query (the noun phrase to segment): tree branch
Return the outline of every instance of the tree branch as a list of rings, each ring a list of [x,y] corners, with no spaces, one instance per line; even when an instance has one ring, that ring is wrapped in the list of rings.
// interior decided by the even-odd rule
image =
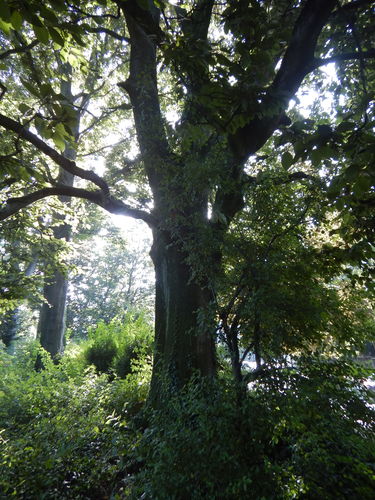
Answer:
[[[323,28],[327,22],[336,4],[336,0],[307,0],[295,24],[290,42],[284,56],[279,70],[270,88],[270,92],[288,98],[296,93],[305,76],[309,73],[311,63],[314,59],[314,54],[318,38]]]
[[[18,122],[4,115],[0,114],[0,125],[6,129],[15,132],[21,138],[32,144],[40,151],[52,159],[55,163],[68,172],[81,178],[92,182],[99,187],[106,196],[109,196],[109,189],[106,181],[92,171],[89,171],[78,167],[74,161],[68,159],[31,132],[24,126]]]
[[[110,29],[102,27],[95,28],[93,27],[88,27],[85,29],[89,32],[94,33],[104,33],[120,41],[125,42],[130,42],[130,38],[120,35],[114,31]]]
[[[339,7],[339,8],[334,11],[333,11],[331,16],[334,16],[339,15],[345,12],[351,12],[360,8],[365,7],[374,3],[374,0],[356,0]]]
[[[13,54],[18,53],[22,53],[30,50],[38,44],[39,42],[38,40],[34,40],[29,44],[28,45],[10,49],[1,53],[0,54],[0,60],[4,59]]]
[[[164,171],[163,167],[170,158],[171,154],[165,132],[160,106],[157,83],[157,71],[156,48],[157,42],[160,38],[161,32],[159,25],[159,17],[160,13],[152,1],[149,1],[149,7],[146,11],[136,2],[116,1],[124,13],[128,30],[131,40],[129,78],[120,85],[129,95],[133,111],[138,142],[152,191],[157,206],[162,176]]]
[[[243,162],[251,155],[256,153],[272,135],[277,128],[290,98],[295,94],[306,75],[311,71],[311,65],[314,60],[314,54],[318,38],[332,11],[336,5],[336,0],[307,0],[304,5],[295,23],[291,38],[279,69],[272,84],[266,91],[265,95],[260,104],[261,116],[253,119],[246,125],[240,128],[229,137],[231,148],[239,162]]]
[[[337,62],[349,60],[373,59],[375,58],[375,49],[371,49],[363,52],[351,52],[347,53],[337,54],[328,58],[315,58],[311,63],[309,72],[314,70],[324,65]]]
[[[280,179],[276,179],[274,185],[278,185],[285,184],[292,182],[296,180],[312,180],[316,182],[317,178],[306,173],[301,171],[297,171],[299,172],[294,172],[289,174],[287,178]],[[244,179],[244,184],[247,185],[258,185],[261,183],[257,180],[257,176],[251,176],[247,175]]]
[[[0,220],[4,220],[24,208],[41,199],[51,196],[64,196],[75,197],[88,200],[100,206],[107,211],[114,214],[129,216],[133,218],[142,220],[152,227],[156,222],[151,214],[142,210],[133,208],[112,196],[104,196],[102,190],[91,191],[84,189],[62,185],[58,185],[53,187],[47,187],[21,197],[13,198],[7,200],[4,207],[0,209]]]

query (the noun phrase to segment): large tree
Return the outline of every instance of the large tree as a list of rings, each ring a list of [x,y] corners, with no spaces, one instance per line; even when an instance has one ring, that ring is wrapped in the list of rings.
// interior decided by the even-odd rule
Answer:
[[[166,373],[173,384],[180,386],[196,371],[205,376],[215,376],[215,287],[222,263],[224,237],[232,222],[244,209],[249,186],[263,180],[256,172],[251,176],[246,164],[270,141],[279,151],[287,173],[276,185],[297,182],[312,183],[325,176],[328,182],[337,174],[330,195],[334,203],[340,199],[337,212],[351,211],[350,216],[360,218],[371,203],[371,155],[364,156],[363,150],[374,146],[369,132],[373,110],[370,106],[374,51],[370,35],[373,22],[374,1],[358,0],[338,2],[334,0],[276,1],[232,1],[225,3],[208,0],[185,2],[183,6],[148,0],[137,1],[89,2],[85,12],[78,2],[50,1],[41,2],[7,2],[2,10],[2,28],[12,44],[6,51],[16,54],[38,50],[38,43],[55,43],[66,57],[72,42],[89,47],[92,38],[110,34],[121,46],[127,76],[113,93],[123,92],[124,108],[131,108],[139,151],[139,157],[133,162],[113,164],[107,177],[101,177],[88,168],[84,168],[54,148],[39,128],[39,135],[32,127],[37,116],[17,119],[7,98],[7,87],[1,88],[7,114],[0,114],[0,125],[11,134],[16,144],[29,144],[66,172],[90,183],[87,187],[72,187],[59,181],[29,184],[23,196],[12,197],[10,188],[0,215],[3,220],[43,198],[62,195],[86,199],[111,212],[142,220],[151,227],[153,235],[151,254],[156,273],[155,350],[152,397],[157,397],[161,373]],[[321,67],[336,62],[339,82],[333,86],[339,112],[318,127],[294,126],[284,130],[292,122],[287,115],[290,103],[305,80],[317,78]],[[130,163],[138,172],[138,178],[147,182],[153,205],[138,203],[122,186],[127,179]],[[25,20],[30,33],[26,44],[20,44],[15,34]],[[326,176],[320,163],[328,157],[335,160],[335,166]],[[171,127],[166,118],[169,107],[178,115],[178,121]],[[24,93],[30,92],[40,96],[40,90],[25,82]],[[352,171],[339,167],[344,160],[349,161]],[[274,141],[282,130],[284,140]],[[353,172],[361,181],[353,183]],[[65,123],[62,114],[58,123]],[[52,123],[51,130],[60,126]]]

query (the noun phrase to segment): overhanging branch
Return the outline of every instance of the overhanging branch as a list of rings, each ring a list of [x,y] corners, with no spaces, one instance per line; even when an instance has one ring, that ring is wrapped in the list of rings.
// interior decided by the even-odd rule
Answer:
[[[93,202],[107,211],[114,214],[123,215],[142,220],[152,227],[155,223],[153,216],[149,213],[142,210],[133,208],[112,196],[104,196],[102,191],[98,190],[94,191],[62,185],[51,187],[47,187],[21,197],[8,199],[4,207],[0,209],[0,220],[4,220],[26,207],[41,199],[51,196],[66,196],[75,197]]]
[[[106,181],[92,171],[85,170],[77,166],[75,162],[66,158],[65,156],[57,151],[31,132],[24,126],[18,122],[4,115],[0,114],[0,125],[6,129],[15,132],[21,138],[32,144],[40,151],[49,157],[58,165],[63,169],[72,174],[83,179],[90,181],[100,188],[105,195],[109,197],[109,189]]]

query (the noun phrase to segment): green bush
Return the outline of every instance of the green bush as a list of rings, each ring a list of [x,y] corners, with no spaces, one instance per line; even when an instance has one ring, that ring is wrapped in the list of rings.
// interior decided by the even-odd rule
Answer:
[[[136,479],[133,498],[172,499],[225,499],[251,498],[256,500],[303,499],[344,499],[349,498],[367,500],[374,498],[374,413],[366,402],[366,393],[360,379],[368,375],[356,367],[344,362],[329,362],[311,358],[299,361],[299,368],[283,367],[268,367],[250,389],[238,390],[226,382],[210,383],[199,381],[192,382],[181,394],[173,396],[160,411],[151,412],[149,425],[137,449],[139,462],[146,464]]]
[[[108,325],[102,322],[98,324],[96,328],[89,331],[89,338],[87,342],[84,346],[84,357],[87,363],[94,365],[98,372],[103,373],[109,373],[113,372],[119,377],[124,378],[132,372],[133,364],[138,360],[144,360],[147,355],[150,359],[152,352],[152,329],[145,319],[142,315],[135,316],[129,315],[124,323],[117,320],[111,321]]]
[[[54,365],[46,353],[42,353],[45,370],[36,373],[33,368],[38,350],[36,344],[27,345],[15,358],[0,352],[0,498],[97,499],[109,498],[117,480],[118,474],[138,439],[129,417],[144,404],[149,384],[149,368],[145,367],[124,380],[117,379],[110,381],[106,374],[99,375],[91,368],[82,369],[82,360],[73,359],[82,356],[79,348],[71,349],[58,366]]]
[[[93,366],[87,367],[83,351],[88,346],[71,344],[58,366],[34,343],[28,343],[13,357],[0,350],[0,498],[49,499],[122,499],[185,500],[250,498],[256,500],[288,499],[315,500],[352,499],[371,500],[374,496],[374,414],[361,381],[368,376],[368,371],[346,362],[314,358],[298,359],[296,366],[268,366],[247,381],[250,385],[239,388],[225,378],[212,382],[195,379],[178,394],[167,394],[161,410],[139,411],[145,407],[151,373],[151,364],[143,361],[147,348],[132,363],[132,372],[123,379],[97,373]],[[38,352],[42,357],[45,369],[39,373],[33,369]],[[143,433],[138,428],[138,424],[145,425]],[[130,324],[128,337],[134,334]]]
[[[91,344],[87,348],[85,352],[85,357],[89,365],[94,365],[98,372],[105,373],[109,373],[110,368],[117,353],[118,349],[117,345],[114,339],[110,336],[106,334],[107,335],[97,335],[93,340]],[[101,326],[100,324],[96,331],[97,333]]]

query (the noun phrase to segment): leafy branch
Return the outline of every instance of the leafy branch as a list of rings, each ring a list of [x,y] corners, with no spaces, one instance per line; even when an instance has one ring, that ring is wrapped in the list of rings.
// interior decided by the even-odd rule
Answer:
[[[102,191],[98,190],[94,191],[62,185],[57,185],[53,187],[46,187],[34,192],[21,197],[13,198],[8,199],[4,208],[0,208],[0,220],[4,220],[24,208],[40,200],[50,196],[64,196],[75,197],[93,202],[107,211],[111,213],[129,216],[133,218],[142,220],[151,226],[155,224],[153,216],[145,211],[131,207],[125,203],[111,196],[104,196]]]
[[[13,54],[26,52],[29,51],[39,43],[39,41],[37,40],[33,40],[30,44],[22,46],[7,50],[1,53],[0,54],[0,60],[4,59],[8,57]]]

